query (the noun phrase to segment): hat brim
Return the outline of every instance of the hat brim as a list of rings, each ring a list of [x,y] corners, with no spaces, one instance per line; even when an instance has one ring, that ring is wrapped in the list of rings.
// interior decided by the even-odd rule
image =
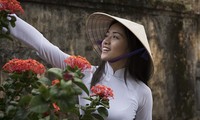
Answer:
[[[109,28],[113,20],[115,20],[117,21],[129,29],[138,39],[143,45],[147,51],[151,59],[152,64],[153,66],[153,61],[151,52],[147,38],[145,30],[143,25],[130,21],[126,19],[121,18],[104,13],[100,12],[96,12],[92,14],[88,17],[86,24],[86,33],[89,39],[92,43],[94,48],[98,54],[99,55],[101,55],[101,46],[99,45],[99,41],[102,41],[105,37],[105,35]]]

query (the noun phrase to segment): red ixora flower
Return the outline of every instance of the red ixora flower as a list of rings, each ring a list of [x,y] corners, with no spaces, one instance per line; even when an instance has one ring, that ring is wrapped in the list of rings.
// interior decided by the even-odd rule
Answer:
[[[91,68],[91,64],[88,62],[86,58],[79,56],[71,56],[69,57],[63,61],[72,68],[78,67],[78,68],[82,70],[80,71],[82,71],[86,69]]]
[[[3,70],[10,73],[22,73],[27,71],[31,71],[37,74],[42,74],[44,73],[46,69],[45,69],[44,65],[35,60],[31,59],[24,60],[20,59],[17,59],[15,58],[13,59],[8,62],[3,66]]]
[[[21,3],[16,0],[0,0],[0,11],[3,10],[8,11],[10,13],[18,13],[16,12],[24,13],[24,11],[21,6],[20,4]]]
[[[56,79],[52,81],[52,85],[55,85],[61,82],[57,79]]]
[[[60,109],[55,102],[54,104],[53,102],[53,106],[56,112],[60,111]]]
[[[94,86],[91,88],[92,94],[93,92],[92,96],[99,96],[104,99],[107,100],[110,98],[113,98],[113,90],[112,89],[108,87],[103,85],[98,84]]]

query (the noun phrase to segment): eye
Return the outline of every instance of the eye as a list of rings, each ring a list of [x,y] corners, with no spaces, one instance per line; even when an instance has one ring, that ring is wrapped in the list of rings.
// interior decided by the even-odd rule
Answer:
[[[115,35],[113,35],[114,40],[115,39],[119,39],[119,37]]]

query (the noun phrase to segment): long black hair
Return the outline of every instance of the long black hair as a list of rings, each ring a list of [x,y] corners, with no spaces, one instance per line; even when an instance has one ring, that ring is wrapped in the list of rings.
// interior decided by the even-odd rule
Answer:
[[[147,85],[152,73],[151,74],[153,67],[152,62],[150,57],[148,53],[147,55],[147,59],[142,58],[140,54],[136,54],[128,58],[128,60],[125,66],[124,77],[125,83],[126,81],[127,72],[129,72],[133,79],[135,80],[139,80],[143,82]],[[131,52],[138,49],[143,48],[145,47],[142,44],[134,34],[128,29],[124,26],[125,33],[127,37],[128,46],[130,51]],[[101,61],[98,68],[97,69],[93,75],[93,77],[91,83],[91,87],[98,83],[100,81],[101,77],[105,71],[104,70],[106,61]],[[114,20],[110,25],[108,29],[114,24],[116,23],[120,23],[118,21]]]

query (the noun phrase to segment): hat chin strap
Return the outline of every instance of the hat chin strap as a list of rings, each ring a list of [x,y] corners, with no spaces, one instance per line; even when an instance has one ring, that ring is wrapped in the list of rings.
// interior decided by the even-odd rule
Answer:
[[[145,48],[140,48],[138,49],[133,51],[129,53],[125,54],[122,55],[108,61],[109,63],[113,63],[125,58],[128,58],[132,56],[138,54],[142,54],[139,56],[146,60],[148,60],[148,53]]]

